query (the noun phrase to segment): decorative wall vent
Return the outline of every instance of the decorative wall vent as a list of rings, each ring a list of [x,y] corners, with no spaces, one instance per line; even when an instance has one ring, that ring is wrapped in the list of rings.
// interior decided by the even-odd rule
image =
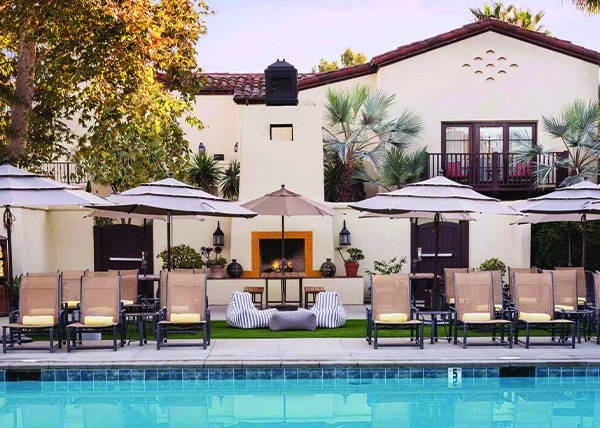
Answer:
[[[461,68],[468,69],[474,66],[478,67],[473,72],[474,75],[482,75],[486,81],[495,81],[495,76],[508,74],[506,67],[507,57],[502,55],[496,55],[495,49],[487,49],[484,56],[476,55],[470,61],[462,63]],[[510,63],[509,68],[515,69],[519,67],[517,63]],[[485,57],[485,68],[482,64],[478,64],[479,61],[483,61]],[[495,71],[496,67],[501,68],[497,72]]]

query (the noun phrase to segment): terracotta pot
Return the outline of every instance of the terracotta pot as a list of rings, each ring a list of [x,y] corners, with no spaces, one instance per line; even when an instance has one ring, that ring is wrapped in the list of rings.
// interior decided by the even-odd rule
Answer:
[[[223,278],[224,276],[225,271],[225,267],[220,265],[214,265],[210,267],[211,274],[211,278]]]
[[[360,264],[357,262],[347,262],[343,265],[345,266],[346,274],[347,277],[354,277],[358,276],[357,274],[359,267]]]

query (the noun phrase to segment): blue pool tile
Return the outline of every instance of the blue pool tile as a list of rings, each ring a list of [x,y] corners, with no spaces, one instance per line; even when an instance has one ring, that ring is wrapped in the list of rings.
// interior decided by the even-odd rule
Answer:
[[[356,380],[356,381],[360,380],[361,373],[359,368],[348,368],[347,371],[347,378],[349,382],[352,380]]]
[[[82,380],[80,383],[81,387],[81,391],[85,392],[89,392],[93,391],[93,381],[89,380]],[[120,388],[120,384],[118,384],[119,386]]]
[[[156,370],[152,370],[149,374],[150,370],[146,370],[145,380],[157,380],[162,382],[167,381],[170,379],[170,370],[168,369],[158,369]]]
[[[67,372],[68,374],[67,370],[56,370],[54,376],[55,374],[55,381],[62,382],[66,382],[68,379]]]
[[[409,368],[398,368],[398,378],[401,379],[410,379],[411,373],[411,369]]]
[[[410,371],[410,378],[413,379],[417,380],[420,379],[422,380],[423,379],[424,371],[422,368],[411,368]]]
[[[55,371],[53,370],[42,370],[41,375],[41,381],[44,382],[54,382],[55,380]]]
[[[0,370],[0,382],[5,382],[6,375],[6,371],[4,370]]]
[[[210,381],[219,380],[221,380],[221,369],[214,368],[210,368],[209,370],[208,368],[208,377]]]
[[[107,369],[106,373],[106,377],[107,381],[112,382],[118,382],[119,378],[119,370],[117,369]]]
[[[73,369],[75,370],[68,370],[67,373],[67,377],[69,382],[79,382],[81,379],[81,370],[77,369]]]
[[[94,382],[106,382],[106,369],[97,369],[93,371],[93,374]]]
[[[93,371],[91,370],[81,370],[80,373],[80,380],[83,382],[89,382],[89,383],[93,382]]]
[[[185,381],[192,381],[196,379],[195,369],[183,369],[182,372],[182,380]]]
[[[182,388],[182,390],[188,391],[195,390],[195,380],[193,379],[183,379],[181,384]]]
[[[221,370],[221,379],[222,381],[227,380],[233,380],[234,376],[234,369],[230,368],[226,368]]]
[[[132,377],[132,371],[129,369],[120,369],[118,373],[119,373],[119,382],[130,381],[131,381]]]
[[[311,379],[311,369],[307,368],[298,368],[297,371],[297,376],[298,380],[307,380]]]
[[[272,374],[271,369],[267,369],[261,368],[262,369],[258,369],[258,379],[261,380],[269,380],[269,382],[272,378]]]
[[[131,380],[134,381],[143,381],[145,378],[145,370],[143,369],[132,369],[131,372]]]
[[[195,372],[195,380],[198,381],[204,381],[208,380],[208,369],[196,369]]]
[[[540,378],[541,377],[545,377],[547,378],[549,374],[549,368],[546,366],[538,366],[537,368],[536,366],[535,373],[536,377]]]
[[[233,369],[233,379],[237,381],[238,380],[246,380],[246,373],[247,373],[246,369],[242,368],[237,368]]]
[[[172,381],[180,381],[184,378],[183,377],[182,369],[170,369],[169,372],[169,379]]]

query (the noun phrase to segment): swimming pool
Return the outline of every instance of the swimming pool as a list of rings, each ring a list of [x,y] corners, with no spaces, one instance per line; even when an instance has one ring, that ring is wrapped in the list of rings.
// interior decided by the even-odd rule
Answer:
[[[600,424],[600,368],[596,366],[563,367],[544,366],[517,370],[485,367],[439,368],[382,367],[278,368],[81,369],[71,370],[42,370],[39,381],[10,381],[19,374],[0,372],[0,427],[7,427],[240,427],[498,427],[531,426],[591,427]],[[530,377],[512,377],[526,372]]]

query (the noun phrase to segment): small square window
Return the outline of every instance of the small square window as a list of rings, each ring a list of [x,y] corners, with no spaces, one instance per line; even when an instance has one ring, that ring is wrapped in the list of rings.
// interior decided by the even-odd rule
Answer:
[[[293,141],[293,124],[270,124],[270,141]]]

